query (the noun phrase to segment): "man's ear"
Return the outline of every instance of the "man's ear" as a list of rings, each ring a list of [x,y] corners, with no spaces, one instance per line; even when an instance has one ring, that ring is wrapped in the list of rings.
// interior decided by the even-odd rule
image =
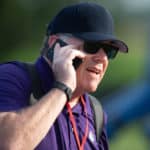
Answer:
[[[51,35],[48,40],[49,47],[51,47],[55,42],[58,38],[59,37],[55,35]]]

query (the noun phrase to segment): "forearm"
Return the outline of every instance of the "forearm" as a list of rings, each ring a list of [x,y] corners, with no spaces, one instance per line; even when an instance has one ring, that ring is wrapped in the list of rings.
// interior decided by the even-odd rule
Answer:
[[[15,150],[16,149],[33,149],[37,146],[47,133],[51,127],[57,117],[62,110],[66,102],[66,95],[61,90],[57,89],[53,89],[47,94],[43,97],[42,97],[40,101],[33,105],[25,109],[19,110],[21,111],[15,112],[1,113],[0,116],[0,145],[7,145]]]

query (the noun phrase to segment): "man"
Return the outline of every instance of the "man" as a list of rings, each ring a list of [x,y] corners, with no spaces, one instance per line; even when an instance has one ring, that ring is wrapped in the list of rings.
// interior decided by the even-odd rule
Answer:
[[[35,62],[35,67],[40,79],[41,89],[43,94],[35,104],[29,106],[29,101],[32,90],[31,78],[22,64],[18,62],[14,62],[1,65],[0,70],[0,122],[0,149],[27,150],[32,149],[45,150],[50,149],[59,150],[80,149],[78,150],[103,149],[108,150],[106,134],[104,128],[99,139],[96,139],[95,123],[93,117],[93,111],[90,104],[88,95],[85,93],[97,91],[96,90],[104,75],[108,65],[109,59],[114,58],[118,51],[127,52],[128,49],[125,43],[117,39],[113,34],[113,21],[111,15],[106,9],[99,5],[94,3],[79,3],[65,8],[58,13],[50,23],[47,29],[47,33],[45,42],[41,57]]]

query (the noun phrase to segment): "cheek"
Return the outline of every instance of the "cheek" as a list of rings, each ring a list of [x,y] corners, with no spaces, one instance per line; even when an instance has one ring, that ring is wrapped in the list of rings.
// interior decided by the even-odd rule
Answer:
[[[77,86],[83,89],[88,92],[94,92],[97,88],[103,78],[104,75],[107,69],[108,63],[108,61],[104,61],[106,62],[102,64],[104,65],[103,67],[103,71],[100,75],[96,76],[90,74],[86,69],[88,67],[85,67],[89,65],[85,63],[81,65],[80,66],[76,71],[77,75]]]
[[[81,68],[78,70],[77,71],[77,87],[79,87],[79,89],[82,89],[87,92],[94,92],[97,88],[99,84],[102,79],[102,78],[103,77],[99,76],[96,78],[91,76],[86,70],[87,69]]]
[[[109,63],[108,59],[107,59],[104,64],[104,73],[105,73],[108,67]]]
[[[86,67],[85,69],[84,65],[80,65],[80,67],[76,70],[77,78],[77,85],[79,86],[83,86],[83,84],[85,84],[87,79],[86,78]]]

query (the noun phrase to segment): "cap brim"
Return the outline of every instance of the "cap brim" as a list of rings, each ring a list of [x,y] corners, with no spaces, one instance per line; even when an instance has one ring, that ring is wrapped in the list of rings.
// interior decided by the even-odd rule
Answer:
[[[123,41],[119,40],[114,36],[112,35],[95,33],[96,32],[92,33],[94,32],[85,32],[83,33],[73,33],[74,36],[79,38],[85,41],[97,42],[100,41],[110,41],[111,44],[117,46],[119,49],[119,51],[126,53],[128,52],[128,47]]]

